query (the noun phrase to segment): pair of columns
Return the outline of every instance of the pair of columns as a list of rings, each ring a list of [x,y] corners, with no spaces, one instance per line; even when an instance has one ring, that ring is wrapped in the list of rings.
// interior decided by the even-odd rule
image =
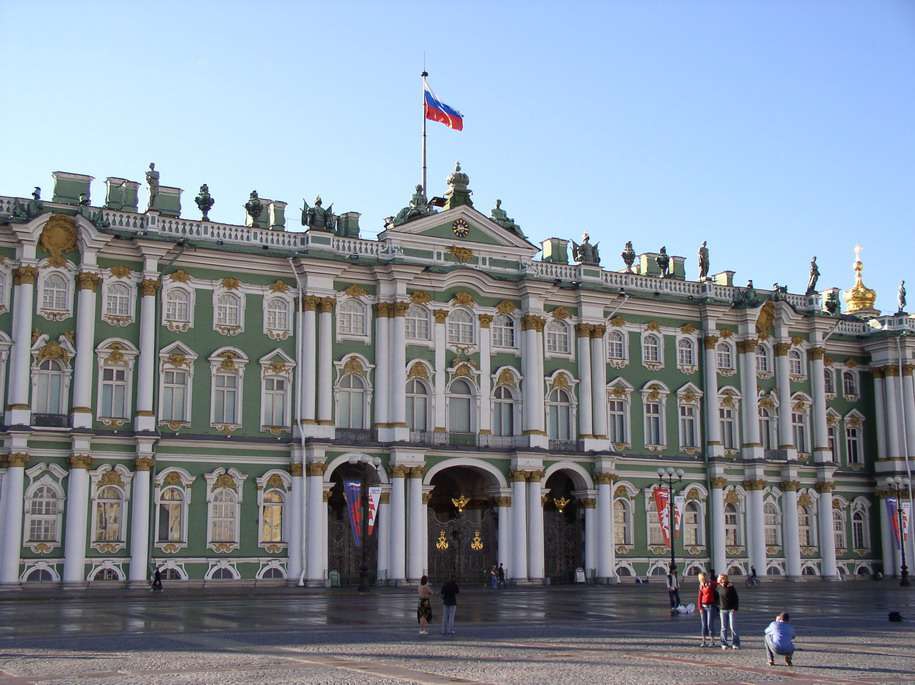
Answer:
[[[516,470],[509,474],[512,489],[511,502],[511,554],[506,569],[508,576],[517,581],[542,582],[545,570],[543,534],[543,516],[542,471],[530,471]]]
[[[375,358],[376,362],[375,377],[374,427],[378,430],[379,440],[406,440],[408,436],[408,426],[406,422],[406,350],[405,317],[410,305],[409,302],[396,302],[384,302],[375,304]]]
[[[903,364],[901,377],[899,365],[894,364],[873,369],[878,443],[878,457],[888,459],[915,458],[915,381],[913,377],[915,365]],[[907,445],[909,455],[905,454]]]
[[[301,405],[300,428],[306,436],[333,437],[333,343],[334,331],[333,324],[334,298],[305,295],[301,301],[301,324],[302,338],[300,342],[301,368],[299,375],[301,382]]]
[[[546,322],[544,318],[536,314],[529,313],[522,315],[521,324],[522,335],[521,342],[522,361],[523,422],[523,435],[528,436],[530,447],[548,447],[548,441],[545,422],[543,333]]]
[[[606,390],[606,353],[604,348],[605,342],[606,326],[602,324],[579,323],[575,326],[580,383],[579,420],[579,438],[584,441],[584,450],[609,448]]]

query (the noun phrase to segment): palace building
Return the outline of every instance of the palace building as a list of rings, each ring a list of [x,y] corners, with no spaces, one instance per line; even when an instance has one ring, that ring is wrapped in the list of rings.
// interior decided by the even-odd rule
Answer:
[[[364,557],[372,582],[392,584],[415,581],[424,574],[482,583],[495,563],[516,583],[569,582],[579,569],[596,582],[667,573],[671,549],[657,509],[658,468],[675,470],[671,483],[681,523],[673,538],[681,574],[711,568],[736,574],[827,578],[897,572],[899,564],[885,478],[906,473],[906,459],[915,456],[915,319],[903,312],[881,316],[857,258],[852,287],[800,293],[733,286],[733,271],[688,278],[681,256],[629,250],[610,268],[587,239],[580,246],[556,237],[534,246],[500,205],[487,214],[473,207],[467,173],[456,167],[441,198],[427,198],[419,186],[408,206],[388,218],[376,241],[359,238],[359,213],[335,214],[318,201],[302,210],[302,228],[286,227],[286,203],[250,195],[238,226],[208,220],[212,199],[205,185],[196,199],[202,220],[181,217],[181,189],[159,184],[158,171],[148,173],[149,207],[138,207],[139,182],[109,176],[105,203],[90,203],[90,176],[55,171],[52,199],[0,197],[0,394],[4,408],[0,462],[0,585],[146,583],[155,566],[173,583],[264,582],[321,585],[356,582]],[[374,527],[364,547],[355,544],[344,481],[381,488]]]

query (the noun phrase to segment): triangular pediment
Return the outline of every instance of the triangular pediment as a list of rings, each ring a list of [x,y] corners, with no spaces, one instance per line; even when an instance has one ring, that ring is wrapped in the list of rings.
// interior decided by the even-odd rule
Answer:
[[[426,242],[431,245],[441,245],[446,242],[450,244],[497,248],[505,248],[535,255],[539,248],[471,207],[464,205],[387,229],[378,237],[382,239],[393,238],[401,238],[411,242]]]

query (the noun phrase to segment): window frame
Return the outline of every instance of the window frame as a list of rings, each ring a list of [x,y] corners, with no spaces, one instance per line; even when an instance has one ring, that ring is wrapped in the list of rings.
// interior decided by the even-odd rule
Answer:
[[[89,545],[98,552],[113,553],[125,548],[127,543],[127,527],[130,510],[130,498],[133,473],[121,465],[112,466],[105,464],[90,473],[90,504],[91,508],[90,517],[90,534]],[[109,488],[114,490],[118,495],[119,511],[118,530],[114,540],[100,539],[98,535],[99,517],[99,503],[103,501],[114,501],[101,499],[101,493]]]
[[[607,327],[607,336],[606,340],[607,352],[607,361],[610,366],[616,368],[622,368],[628,365],[629,358],[628,341],[628,331],[621,327],[614,327],[611,322]],[[618,356],[611,356],[611,352],[618,343],[621,354]]]
[[[404,318],[405,336],[406,340],[410,343],[428,343],[433,340],[433,330],[432,315],[430,309],[426,306],[415,303],[411,303],[408,308]],[[425,326],[426,336],[419,335],[419,328]],[[413,332],[411,334],[411,324],[413,328]]]
[[[223,347],[216,350],[208,359],[210,366],[210,411],[209,426],[218,430],[223,430],[240,428],[243,424],[244,392],[245,370],[248,363],[248,358],[239,348],[231,347]],[[227,378],[233,378],[237,381],[234,390],[234,421],[229,421],[227,416],[218,417],[217,395],[221,392],[217,380],[223,376]],[[224,386],[226,395],[231,388]]]
[[[49,552],[62,546],[64,518],[67,498],[60,481],[67,475],[63,469],[55,465],[38,464],[25,472],[30,481],[23,496],[22,546],[30,548],[34,552]],[[33,512],[33,502],[39,492],[45,490],[52,494],[55,507],[54,512]],[[40,538],[32,538],[32,524],[36,521],[49,521],[49,534]]]
[[[157,423],[177,427],[190,425],[192,418],[192,406],[194,382],[194,370],[196,365],[197,355],[189,348],[179,342],[175,342],[161,350],[159,354],[159,387],[157,413]],[[164,417],[166,377],[167,372],[182,372],[187,375],[184,394],[184,416],[179,418],[173,417],[168,419]]]
[[[96,419],[106,425],[122,425],[133,418],[133,404],[134,368],[139,352],[133,344],[126,340],[118,338],[111,338],[101,342],[95,349],[97,369],[96,398]],[[124,385],[124,410],[125,416],[106,416],[103,411],[105,388],[107,382],[104,377],[104,372],[109,369],[114,370],[123,370],[125,374]]]
[[[498,349],[517,350],[519,341],[519,326],[514,316],[507,314],[496,314],[491,324],[491,342],[493,348]],[[504,335],[510,335],[510,340],[511,344],[505,344]],[[502,331],[498,336],[497,331]]]
[[[722,376],[731,376],[736,375],[737,371],[736,364],[736,348],[730,340],[723,339],[716,342],[715,349],[716,373]],[[726,355],[727,365],[722,365],[722,354]]]
[[[72,317],[74,313],[74,306],[76,283],[74,271],[66,267],[52,267],[44,265],[39,268],[36,292],[36,312],[38,316],[51,321],[62,321]],[[64,287],[61,306],[56,306],[58,302],[53,302],[50,308],[45,301],[48,295],[50,280],[60,278]]]
[[[642,333],[640,344],[642,363],[643,367],[653,370],[659,370],[664,368],[665,351],[664,348],[664,336],[658,331],[649,330]],[[654,349],[657,355],[656,359],[651,359],[650,349]]]
[[[263,334],[272,340],[281,341],[288,339],[293,333],[293,328],[295,316],[295,302],[291,296],[278,292],[269,292],[262,297],[262,310]],[[285,308],[285,315],[286,327],[278,325],[275,321],[271,321],[277,311],[273,308],[278,304],[282,304]]]
[[[248,476],[233,468],[220,467],[204,475],[206,486],[207,518],[206,527],[206,548],[219,553],[233,552],[240,547],[240,537],[241,515],[244,493],[244,482]],[[232,525],[231,539],[225,540],[216,540],[214,534],[214,526],[220,519],[228,519]],[[225,516],[216,516],[220,507],[227,505],[234,510],[231,519]],[[216,498],[229,492],[233,493],[233,501],[225,502]]]
[[[680,372],[686,374],[694,374],[698,368],[698,341],[692,336],[678,335],[676,341],[677,367]],[[684,351],[688,351],[688,356],[684,360]]]
[[[661,451],[667,448],[669,443],[667,433],[667,400],[669,396],[669,390],[659,382],[653,381],[648,383],[642,391],[643,441],[645,448],[651,451]],[[659,432],[658,442],[649,441],[652,436],[651,425],[652,417],[657,416]],[[658,409],[657,414],[649,411],[649,405],[657,405]]]
[[[214,289],[212,305],[213,309],[213,329],[221,335],[234,336],[244,332],[245,328],[246,295],[240,288],[231,288],[220,287]],[[237,320],[234,324],[229,317],[224,317],[223,312],[229,312],[227,301],[234,300],[234,307]]]
[[[154,482],[155,487],[154,494],[155,509],[154,522],[154,547],[166,553],[174,553],[188,547],[188,534],[190,506],[192,499],[192,486],[195,480],[185,469],[178,467],[168,467],[156,475]],[[180,528],[179,540],[161,539],[161,509],[164,503],[170,503],[179,502]],[[181,500],[166,500],[162,498],[163,494],[173,489],[181,495]]]
[[[287,548],[291,531],[291,515],[290,500],[292,493],[292,479],[287,471],[278,469],[272,469],[256,479],[258,515],[258,547],[265,548],[270,553],[278,553]],[[266,513],[268,509],[279,508],[280,526],[279,524],[280,540],[269,540],[265,534],[267,519]],[[279,503],[267,499],[271,493],[277,493],[282,498]]]
[[[161,308],[161,324],[171,332],[186,332],[194,327],[196,291],[194,287],[182,283],[169,280],[163,290],[162,299],[163,304]],[[183,320],[171,315],[169,310],[171,306],[170,299],[173,293],[181,293],[186,297],[187,318]]]
[[[336,340],[357,340],[368,344],[371,340],[371,334],[373,322],[372,315],[372,308],[359,297],[346,297],[338,300],[334,313]],[[351,325],[359,316],[362,321],[362,331],[358,330]]]
[[[543,341],[545,358],[572,358],[574,354],[573,335],[573,331],[570,323],[563,319],[552,317],[546,321],[543,332]],[[564,341],[564,347],[561,347],[557,344]]]

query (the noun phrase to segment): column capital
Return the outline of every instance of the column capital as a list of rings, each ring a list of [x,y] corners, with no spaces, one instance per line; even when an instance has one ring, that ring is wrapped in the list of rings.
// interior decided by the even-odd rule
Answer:
[[[813,360],[823,360],[825,356],[825,348],[821,347],[813,347],[808,350],[809,357]]]
[[[136,457],[134,465],[135,471],[144,471],[148,472],[151,471],[154,465],[155,461],[153,457],[143,456],[145,457]]]
[[[85,469],[87,470],[91,468],[93,460],[91,454],[74,454],[69,459],[69,464],[71,469]]]
[[[509,474],[509,480],[512,482],[525,482],[527,479],[527,472],[520,470],[512,470]]]
[[[412,303],[404,301],[397,301],[391,304],[391,317],[405,317]]]
[[[903,364],[903,376],[912,376],[915,372],[915,365],[911,364]]]
[[[14,285],[34,284],[37,276],[37,268],[29,265],[23,265],[13,269]]]
[[[392,315],[392,307],[391,303],[380,302],[373,305],[376,318],[390,318]]]
[[[779,483],[780,489],[786,492],[795,492],[799,489],[801,485],[799,481],[795,480],[786,480]]]
[[[879,379],[882,380],[885,375],[885,370],[881,367],[875,367],[871,369],[872,375],[875,380]]]
[[[590,334],[590,338],[594,339],[598,339],[603,338],[606,333],[606,326],[602,324],[596,324],[591,326]]]
[[[390,499],[391,495],[390,491],[382,491],[380,494],[379,504],[390,504]]]
[[[712,489],[722,489],[726,487],[728,483],[727,478],[721,477],[715,477],[710,480]]]
[[[510,507],[512,504],[512,500],[511,496],[499,496],[494,498],[494,502],[495,506],[500,507]]]
[[[392,478],[403,478],[407,476],[411,468],[400,465],[392,467],[390,472]]]
[[[899,370],[897,366],[885,366],[884,369],[884,374],[886,378],[898,377],[899,373]]]
[[[581,499],[580,500],[581,506],[585,509],[596,509],[596,498],[592,497],[586,497]]]
[[[544,329],[545,323],[545,319],[535,314],[523,314],[521,323],[522,331],[533,330],[541,333]]]
[[[489,329],[493,320],[493,315],[489,314],[481,314],[478,316],[480,328],[485,329]]]
[[[320,298],[320,313],[332,313],[334,309],[336,301],[334,297],[328,297],[330,296]]]
[[[591,334],[592,324],[586,323],[579,323],[574,326],[577,338],[589,338]]]
[[[326,468],[326,464],[323,462],[311,462],[307,464],[305,468],[307,476],[323,476],[325,472]]]
[[[292,477],[302,477],[304,470],[303,464],[299,462],[291,463],[289,471]]]
[[[776,342],[773,347],[775,356],[787,356],[788,353],[791,347],[792,346],[790,342]]]
[[[7,462],[9,467],[23,467],[27,466],[30,456],[28,452],[13,452],[8,455]]]
[[[752,338],[740,340],[736,341],[736,346],[738,353],[755,353],[758,342],[757,338]]]
[[[302,298],[302,311],[316,311],[318,308],[321,299],[316,296],[312,295],[307,295]]]
[[[155,296],[160,286],[158,279],[143,279],[140,285],[141,293],[143,297],[150,297]]]
[[[77,282],[77,286],[79,290],[90,290],[94,293],[96,291],[101,278],[96,272],[90,271],[82,271],[78,273]]]
[[[450,310],[442,309],[433,310],[434,319],[436,324],[445,324]]]
[[[815,491],[820,494],[830,493],[834,490],[835,484],[830,481],[820,481],[822,482],[817,482],[814,486]]]
[[[742,484],[745,490],[750,491],[756,491],[763,490],[766,486],[766,481],[762,479],[747,479],[749,480],[744,480]]]
[[[425,468],[422,466],[416,466],[414,467],[405,467],[405,473],[411,478],[417,478],[421,479],[425,473]]]
[[[595,475],[595,481],[599,484],[603,484],[612,485],[612,484],[616,478],[616,474],[611,472],[603,472]]]
[[[710,350],[714,350],[719,340],[719,337],[715,335],[706,335],[703,339],[703,345],[705,349]]]

